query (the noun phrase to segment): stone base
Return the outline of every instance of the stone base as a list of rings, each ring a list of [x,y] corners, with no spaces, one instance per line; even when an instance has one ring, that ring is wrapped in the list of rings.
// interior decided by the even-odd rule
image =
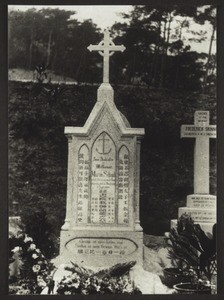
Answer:
[[[216,210],[214,209],[206,209],[198,208],[184,207],[180,207],[178,210],[178,218],[180,218],[182,214],[186,213],[190,214],[195,223],[212,223],[212,224],[216,223]]]
[[[216,210],[216,196],[207,194],[193,194],[187,196],[187,205],[185,206],[192,208],[209,209]]]
[[[169,288],[162,284],[161,280],[159,276],[151,272],[149,272],[145,270],[140,265],[136,265],[130,270],[129,274],[130,278],[134,283],[134,284],[142,293],[143,294],[172,294],[174,290]],[[61,281],[63,277],[67,277],[72,273],[69,271],[65,270],[65,266],[66,265],[62,264],[58,266],[56,272],[53,273],[53,278],[55,282],[55,284],[54,289],[52,294],[55,295],[57,294],[57,290],[59,282]],[[48,293],[48,288],[46,287],[41,293],[41,295],[47,295]]]
[[[212,234],[212,230],[213,226],[216,222],[216,196],[208,194],[193,194],[187,196],[187,206],[178,208],[178,218],[180,218],[182,214],[186,213],[191,215],[192,219],[194,220],[195,224],[199,224],[204,232],[208,235]],[[177,220],[171,220],[171,228],[175,228],[177,223]]]
[[[199,223],[195,222],[195,223],[200,225],[201,228],[205,233],[208,237],[212,234],[213,231],[212,231],[214,223]],[[171,228],[176,228],[177,226],[177,221],[178,220],[174,219],[172,220],[171,221]]]
[[[79,230],[61,230],[60,243],[60,259],[61,263],[68,263],[72,261],[80,266],[83,266],[88,268],[95,267],[109,267],[118,263],[122,263],[132,261],[136,261],[139,265],[143,265],[143,232],[123,231],[109,231],[109,235],[107,231]]]

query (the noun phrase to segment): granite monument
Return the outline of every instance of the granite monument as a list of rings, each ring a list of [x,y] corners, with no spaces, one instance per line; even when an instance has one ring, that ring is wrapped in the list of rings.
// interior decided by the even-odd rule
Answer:
[[[114,102],[114,91],[109,82],[109,58],[116,51],[124,51],[126,47],[114,45],[110,37],[110,33],[106,29],[103,41],[96,45],[91,45],[87,48],[91,51],[98,51],[103,57],[103,82],[97,90],[97,100],[84,126],[80,127],[65,127],[65,134],[68,139],[68,162],[67,185],[66,215],[64,224],[61,229],[60,242],[60,255],[65,263],[70,261],[86,267],[99,267],[110,266],[122,262],[134,260],[141,265],[143,260],[143,234],[139,218],[139,188],[140,142],[144,134],[144,129],[131,127],[125,116],[120,113]]]

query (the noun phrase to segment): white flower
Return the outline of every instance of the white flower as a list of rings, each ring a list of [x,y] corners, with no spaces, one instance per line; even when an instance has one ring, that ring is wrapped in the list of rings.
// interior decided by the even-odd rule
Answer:
[[[42,281],[43,279],[44,278],[40,275],[37,276],[37,281]]]
[[[64,295],[71,295],[71,291],[66,291],[65,290]]]
[[[133,288],[131,284],[129,283],[125,286],[124,291],[125,291],[129,293],[131,293],[133,290]]]
[[[68,283],[72,281],[71,280],[69,277],[64,279],[64,283]]]
[[[100,291],[101,287],[102,286],[98,285],[96,287],[96,291]]]
[[[207,286],[210,286],[211,284],[209,280],[207,280],[206,283]]]
[[[76,288],[78,288],[80,284],[80,282],[76,282],[72,284],[74,285],[73,286]]]
[[[29,248],[28,250],[35,250],[36,249],[36,245],[33,243],[32,243]]]
[[[37,278],[37,282],[38,286],[42,287],[46,287],[46,285],[47,285],[42,276],[38,275]]]
[[[35,252],[32,256],[33,259],[37,259],[38,257],[38,256]]]
[[[40,254],[38,253],[40,253],[40,249],[37,248],[36,251],[36,253]]]
[[[25,239],[24,240],[25,243],[29,242],[33,242],[33,239],[30,237],[26,235]]]
[[[38,273],[40,269],[40,266],[38,265],[34,265],[32,268],[32,269],[34,273]]]
[[[22,248],[18,246],[11,250],[13,253],[15,253],[21,250],[22,250]]]
[[[76,273],[72,273],[74,274],[71,274],[71,279],[74,280],[80,280],[80,276]]]
[[[23,238],[24,235],[21,233],[20,234],[19,233],[17,237],[20,238],[18,239]]]

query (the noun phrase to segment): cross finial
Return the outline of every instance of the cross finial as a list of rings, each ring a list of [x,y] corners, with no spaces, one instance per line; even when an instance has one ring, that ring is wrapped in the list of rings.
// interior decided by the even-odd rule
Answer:
[[[92,45],[92,44],[86,48],[90,51],[99,51],[99,53],[102,57],[103,55],[103,83],[109,83],[109,57],[113,55],[115,51],[119,51],[123,52],[126,48],[122,45],[115,45],[110,37],[110,33],[108,29],[107,28],[104,32],[104,39],[97,45]]]

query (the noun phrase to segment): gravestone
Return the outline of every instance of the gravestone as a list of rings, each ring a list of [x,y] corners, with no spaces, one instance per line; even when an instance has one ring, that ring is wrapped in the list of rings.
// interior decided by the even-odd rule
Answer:
[[[134,260],[141,264],[143,259],[143,234],[139,219],[139,176],[140,154],[140,141],[144,134],[144,129],[132,128],[127,120],[115,106],[113,89],[109,83],[109,57],[116,51],[124,51],[124,46],[116,46],[110,38],[108,29],[104,33],[104,40],[98,45],[91,45],[87,48],[91,51],[98,51],[103,57],[103,82],[97,90],[97,100],[84,126],[80,127],[65,127],[65,134],[68,139],[68,162],[67,185],[66,215],[64,224],[61,229],[60,244],[60,256],[64,263],[71,261],[87,267],[97,267],[110,266],[120,262],[124,262]]]
[[[216,138],[216,125],[209,125],[209,111],[196,111],[194,117],[194,125],[181,125],[181,138],[195,138],[194,159],[194,194],[187,196],[187,207],[180,207],[178,210],[178,218],[184,213],[189,213],[193,219],[195,223],[200,224],[201,228],[206,232],[212,233],[212,228],[216,221],[216,196],[210,195],[209,190],[209,138]],[[174,227],[176,224],[176,220],[171,220],[171,227]]]

